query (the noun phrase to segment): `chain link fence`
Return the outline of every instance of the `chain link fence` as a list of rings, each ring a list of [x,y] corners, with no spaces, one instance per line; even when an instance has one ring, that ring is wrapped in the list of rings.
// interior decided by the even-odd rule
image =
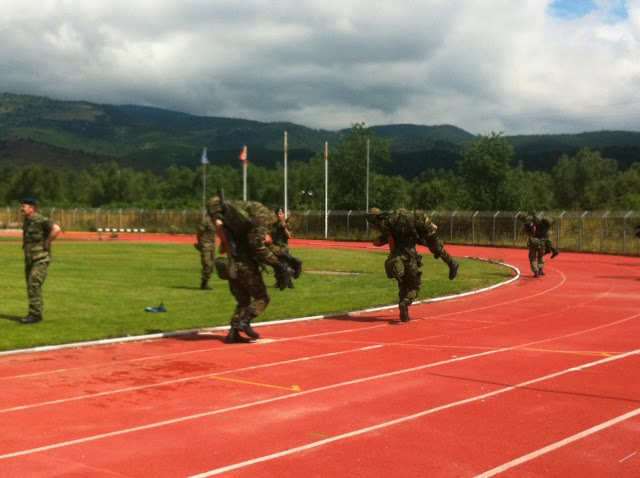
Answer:
[[[630,255],[640,255],[640,239],[635,237],[635,227],[640,224],[640,211],[538,211],[538,216],[553,219],[551,238],[559,249],[569,251]],[[143,230],[147,233],[195,234],[203,212],[196,210],[94,209],[75,209],[41,208],[40,212],[54,220],[66,231],[95,232],[102,230]],[[517,218],[518,211],[438,211],[430,211],[431,218],[438,226],[440,238],[446,243],[451,244],[508,247],[524,247],[526,240],[520,233],[520,224]],[[289,211],[290,226],[294,237],[359,241],[369,241],[375,236],[375,231],[370,231],[365,218],[365,211],[330,211],[325,218],[324,211]],[[22,221],[18,208],[0,208],[0,229],[20,229]]]

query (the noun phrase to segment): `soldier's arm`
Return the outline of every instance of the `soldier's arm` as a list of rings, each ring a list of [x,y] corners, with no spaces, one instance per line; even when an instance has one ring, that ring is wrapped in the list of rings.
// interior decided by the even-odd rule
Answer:
[[[217,233],[220,238],[220,247],[219,252],[225,254],[230,255],[231,248],[229,246],[228,240],[222,221],[216,218],[215,223]]]
[[[57,238],[61,231],[61,229],[59,225],[54,223],[48,236],[45,240],[43,245],[44,249],[48,251],[49,250],[51,249],[52,242]]]

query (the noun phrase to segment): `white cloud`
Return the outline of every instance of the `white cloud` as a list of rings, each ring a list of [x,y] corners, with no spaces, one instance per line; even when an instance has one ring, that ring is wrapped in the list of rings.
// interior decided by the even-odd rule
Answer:
[[[290,121],[317,128],[338,129],[363,120],[368,125],[395,123],[453,124],[476,134],[499,130],[509,134],[577,132],[604,129],[640,130],[636,119],[640,96],[640,0],[595,0],[591,9],[576,16],[558,15],[551,0],[398,0],[394,1],[334,0],[293,1],[239,0],[234,2],[166,0],[48,0],[0,0],[0,91],[109,103],[145,104],[201,115],[237,117],[262,121]]]

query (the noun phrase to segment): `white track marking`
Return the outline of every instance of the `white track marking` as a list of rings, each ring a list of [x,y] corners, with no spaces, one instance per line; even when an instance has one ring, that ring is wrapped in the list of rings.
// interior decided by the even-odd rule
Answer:
[[[0,460],[16,457],[93,441],[97,440],[160,427],[195,419],[203,418],[260,405],[271,403],[320,392],[395,376],[402,374],[418,371],[438,366],[508,351],[523,347],[534,345],[550,339],[546,339],[541,341],[537,341],[456,358],[395,371],[303,391],[235,406],[167,420],[68,441],[1,455]],[[485,394],[424,411],[414,415],[375,426],[364,430],[368,431],[373,430],[449,408],[479,400],[495,395],[526,386],[584,368],[616,360],[640,353],[640,349],[555,373]],[[586,331],[569,334],[559,338],[568,337],[604,328],[619,323],[637,318],[640,314],[636,314],[627,318],[613,323],[595,327]],[[341,437],[353,436],[365,431],[356,431]],[[324,440],[318,443],[324,444],[330,441]]]
[[[204,478],[221,474],[240,468],[290,455],[338,441],[367,433],[426,416],[444,410],[474,402],[517,389],[526,387],[539,382],[560,376],[575,370],[576,369],[568,369],[542,377],[473,397],[423,411],[397,419],[360,429],[294,448],[223,467],[196,475],[192,475],[188,478]],[[640,414],[640,408],[636,410],[599,425],[562,441],[554,448],[550,446],[547,452],[612,425],[619,422]],[[616,360],[640,353],[640,350],[636,350],[613,358]],[[493,474],[479,475],[475,478],[487,478],[501,471],[497,471]],[[526,455],[527,459],[533,459],[535,454]],[[597,363],[609,362],[611,358],[607,358]],[[516,459],[510,467],[519,464]]]

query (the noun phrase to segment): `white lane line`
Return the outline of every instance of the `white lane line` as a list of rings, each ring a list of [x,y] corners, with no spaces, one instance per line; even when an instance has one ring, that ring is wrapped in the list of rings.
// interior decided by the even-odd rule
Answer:
[[[334,384],[304,391],[235,406],[167,420],[82,438],[0,455],[0,460],[18,456],[26,455],[92,441],[160,427],[195,419],[207,417],[228,412],[279,401],[310,394],[399,375],[452,363],[512,350],[520,347],[533,345],[540,342],[533,342],[456,358],[377,375]],[[501,393],[581,369],[580,366],[569,369],[525,382],[483,395],[422,412],[412,417],[422,416],[437,411],[478,400]],[[620,359],[632,355],[640,353],[640,349],[583,365],[585,367]],[[607,324],[594,328],[593,330],[606,327],[612,324]],[[637,314],[624,320],[631,320],[640,314]],[[380,428],[386,425],[382,424],[375,427]],[[398,421],[388,422],[392,424]]]
[[[44,406],[58,404],[121,393],[163,386],[208,378],[221,375],[253,370],[275,366],[290,364],[298,362],[330,357],[342,355],[356,352],[365,351],[381,347],[383,345],[373,345],[339,352],[335,352],[313,356],[308,356],[282,361],[217,372],[210,372],[206,374],[159,382],[132,387],[129,387],[108,391],[41,402],[2,409],[0,409],[0,413],[5,413],[34,408]]]
[[[539,382],[560,376],[576,370],[572,368],[518,384],[519,385],[510,386],[481,395],[473,397],[423,411],[397,419],[375,425],[307,444],[302,446],[248,460],[212,470],[199,474],[190,476],[189,478],[204,478],[224,473],[251,465],[268,461],[342,440],[426,416],[444,410],[474,402],[517,389],[526,387]],[[640,408],[627,414],[588,430],[594,433],[598,430],[632,417],[640,413]],[[616,360],[640,353],[640,349],[616,357],[604,359],[600,363]],[[475,478],[486,478],[494,475],[479,475]]]
[[[634,417],[640,414],[640,408],[637,409],[595,426],[574,435],[561,440],[540,449],[494,468],[476,476],[473,478],[490,478],[507,470],[529,461],[586,437]]]

